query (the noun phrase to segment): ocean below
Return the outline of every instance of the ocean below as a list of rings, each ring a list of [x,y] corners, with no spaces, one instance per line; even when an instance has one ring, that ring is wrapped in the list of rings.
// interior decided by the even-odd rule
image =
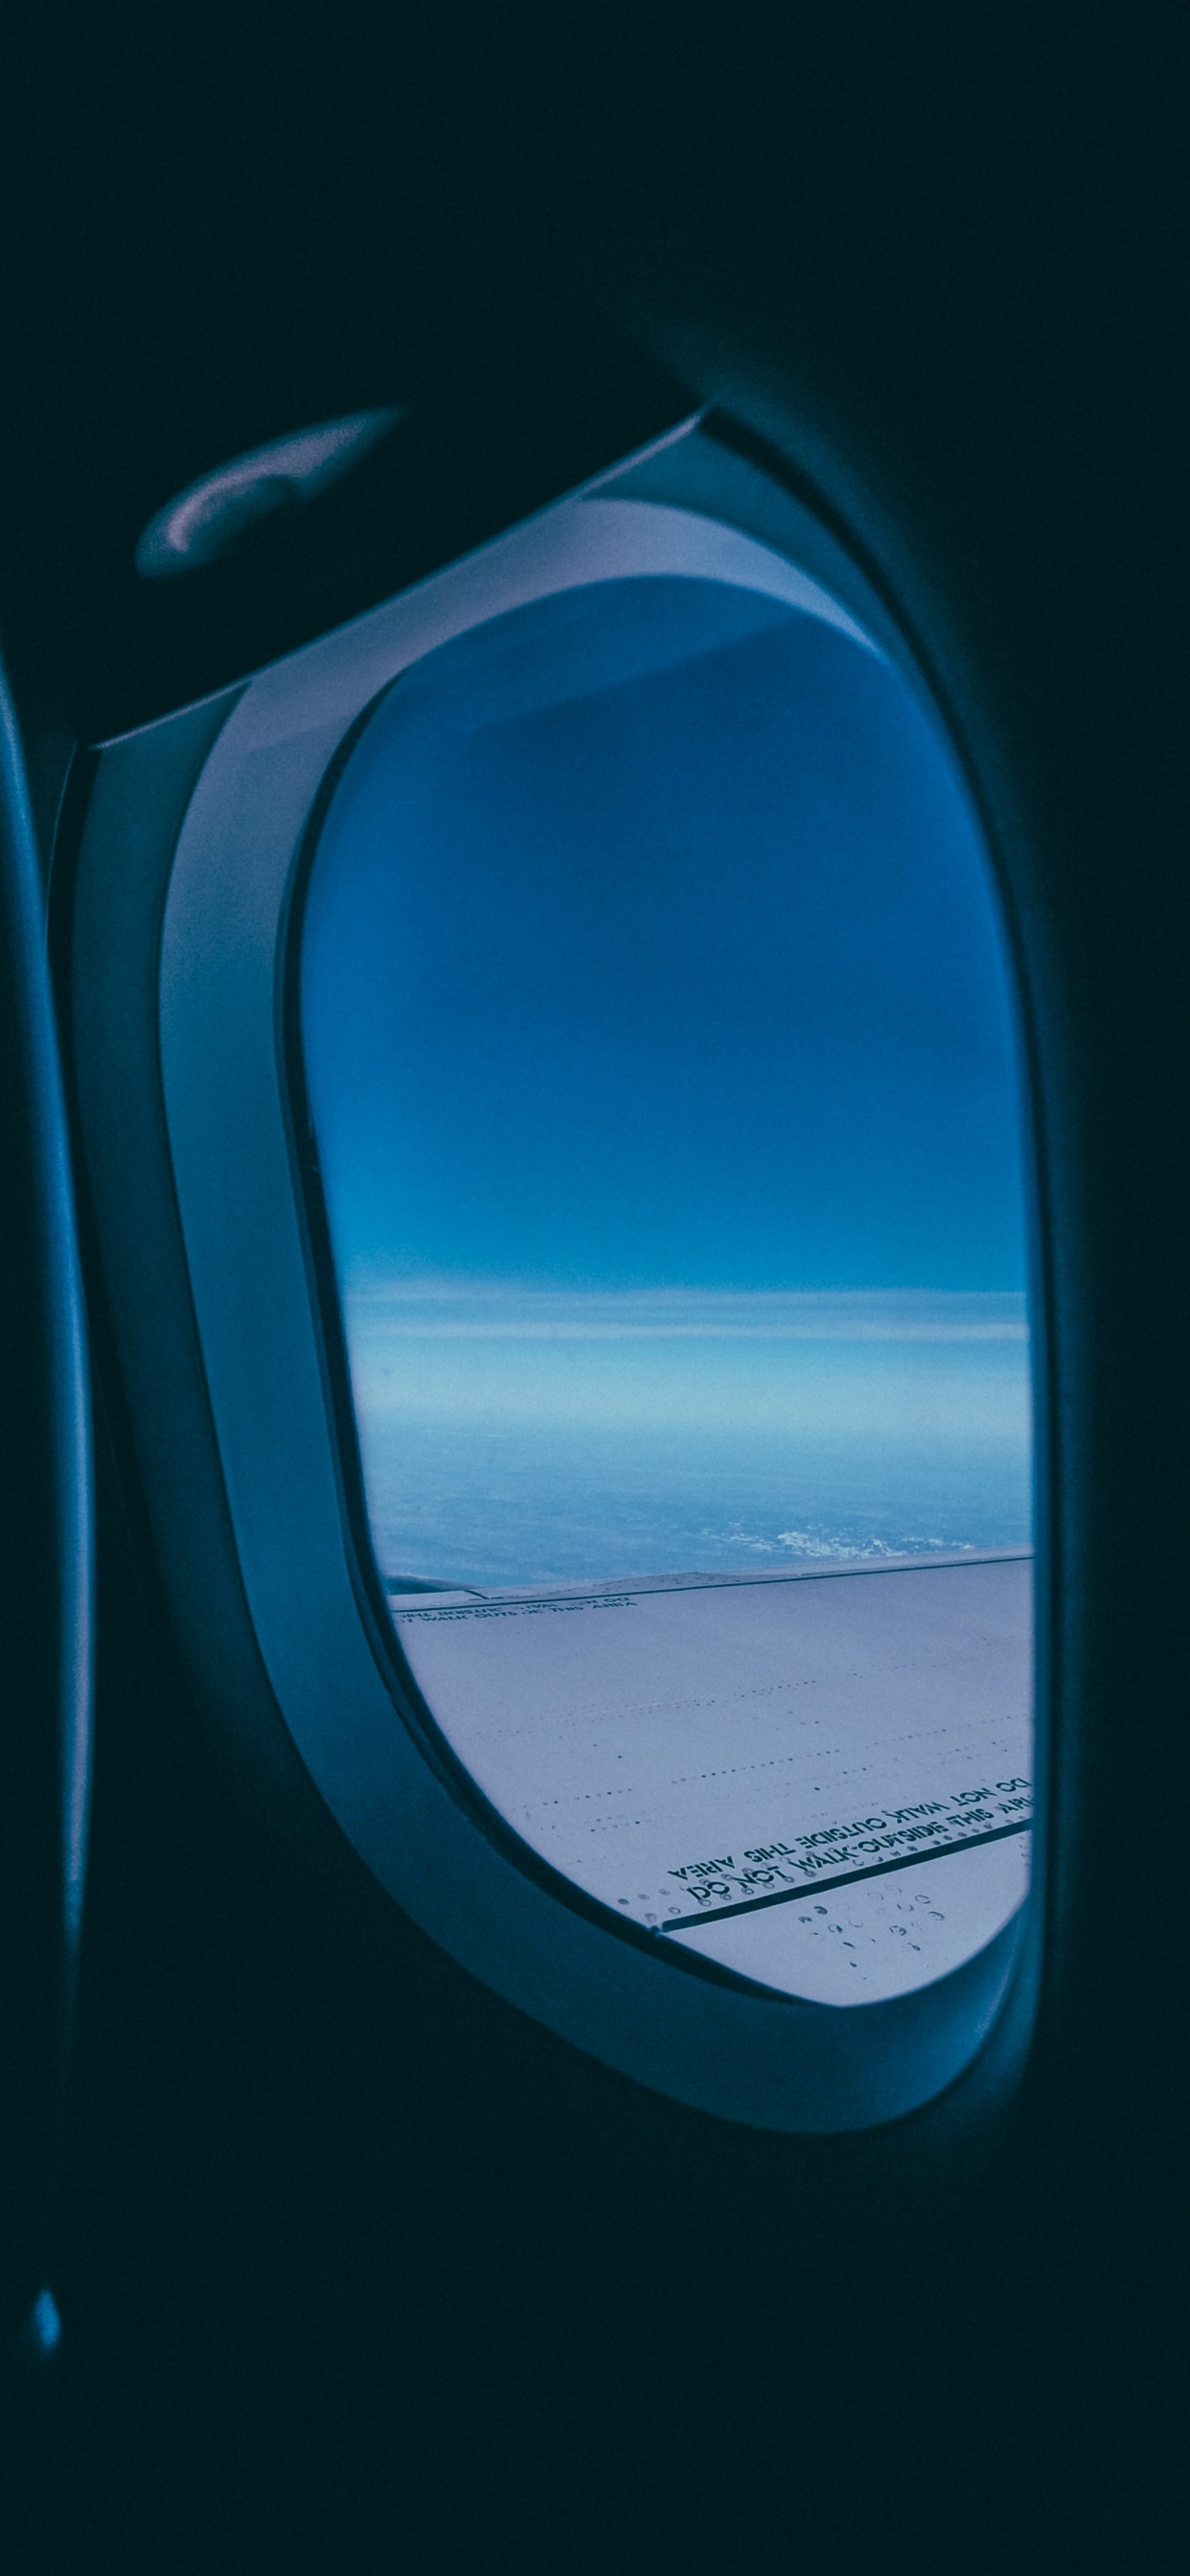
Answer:
[[[797,1562],[1030,1544],[1031,1535],[1030,1461],[1017,1445],[993,1440],[944,1443],[882,1436],[792,1441],[778,1434],[614,1429],[584,1424],[564,1430],[421,1419],[390,1423],[369,1444],[368,1502],[374,1542],[382,1575],[494,1587],[683,1572],[733,1572]]]
[[[1029,1348],[1022,1299],[987,1296],[714,1297],[686,1292],[618,1297],[429,1287],[416,1283],[348,1301],[348,1337],[368,1513],[381,1576],[488,1588],[677,1573],[730,1573],[808,1561],[1027,1546],[1032,1538]]]

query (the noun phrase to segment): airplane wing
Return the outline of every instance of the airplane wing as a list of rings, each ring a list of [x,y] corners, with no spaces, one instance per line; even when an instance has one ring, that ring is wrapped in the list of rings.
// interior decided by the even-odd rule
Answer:
[[[1004,1550],[737,1576],[670,1577],[513,1591],[397,1595],[391,1610],[402,1650],[441,1730],[483,1793],[538,1855],[626,1919],[766,1986],[832,2005],[865,2004],[908,1992],[959,1966],[1000,1931],[1027,1894],[1031,1811],[1031,1555]]]

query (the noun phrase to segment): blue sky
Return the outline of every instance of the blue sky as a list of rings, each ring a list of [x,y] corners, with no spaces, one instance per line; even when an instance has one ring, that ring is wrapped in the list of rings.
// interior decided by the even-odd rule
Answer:
[[[517,610],[430,656],[389,693],[346,768],[326,820],[310,884],[303,945],[302,1008],[307,1074],[339,1273],[361,1289],[393,1281],[597,1292],[1022,1291],[1025,1267],[1016,1066],[1003,959],[982,857],[950,765],[905,681],[879,657],[809,614],[715,582],[666,578],[604,584]]]
[[[774,599],[695,579],[641,579],[573,592],[499,619],[427,658],[392,689],[363,734],[330,805],[309,885],[301,969],[307,1076],[346,1320],[369,1510],[383,1571],[495,1584],[1028,1540],[1030,1387],[1016,1063],[1003,958],[982,856],[951,769],[904,679],[847,634]]]

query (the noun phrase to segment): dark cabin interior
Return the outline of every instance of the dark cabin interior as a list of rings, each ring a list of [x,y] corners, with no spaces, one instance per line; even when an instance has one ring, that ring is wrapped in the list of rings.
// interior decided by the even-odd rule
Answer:
[[[990,791],[1031,1061],[1039,1289],[1038,1679],[1046,1873],[1037,2011],[1023,2076],[993,2119],[997,2042],[944,2100],[884,2131],[807,2142],[710,2118],[617,2075],[498,1999],[398,1914],[353,1855],[237,1777],[190,1682],[165,1601],[85,1186],[77,1214],[93,1379],[98,1636],[90,1851],[61,2168],[11,2252],[0,2555],[14,2576],[495,2570],[935,2564],[952,2572],[1173,2566],[1185,2507],[1185,1776],[1190,1084],[1185,680],[1187,21],[1166,8],[481,10],[437,12],[50,10],[9,30],[1,86],[0,625],[44,870],[69,1122],[77,1116],[67,1015],[70,858],[93,745],[188,704],[421,579],[703,406],[851,531],[927,646]],[[52,1359],[36,1340],[39,1295],[19,1011],[7,1013],[3,1640],[10,1710],[3,1936],[14,2097],[66,2026],[61,1969],[38,1949],[53,1862],[24,1815],[46,1793],[33,1749],[65,1541],[45,1482]],[[137,536],[164,500],[219,463],[311,422],[400,401],[409,429],[304,512],[277,513],[209,572],[152,586],[134,572]],[[52,2281],[61,2348],[39,2366],[17,2334],[33,2278]],[[14,2176],[39,2157],[14,2111]]]

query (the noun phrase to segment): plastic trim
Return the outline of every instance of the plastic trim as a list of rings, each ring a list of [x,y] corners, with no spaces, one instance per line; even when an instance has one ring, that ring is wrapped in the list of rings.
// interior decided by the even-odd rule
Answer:
[[[337,1448],[332,1378],[296,1170],[284,1042],[285,941],[294,881],[327,774],[366,707],[406,668],[438,644],[523,602],[588,581],[699,569],[796,601],[894,656],[924,695],[922,678],[888,614],[843,548],[793,495],[691,422],[621,468],[396,600],[256,676],[228,712],[206,754],[179,830],[162,912],[157,1000],[161,1092],[195,1326],[245,1602],[271,1693],[320,1796],[376,1880],[445,1951],[505,1998],[608,2065],[693,2107],[768,2129],[819,2135],[873,2126],[909,2115],[956,2081],[996,2024],[1019,1950],[1020,1918],[955,1974],[896,2002],[835,2011],[689,1971],[568,1892],[534,1879],[467,1805],[401,1710],[397,1658],[367,1618]],[[140,758],[156,758],[173,719],[117,746],[128,794]],[[1017,2066],[1032,2014],[1012,2015]]]

